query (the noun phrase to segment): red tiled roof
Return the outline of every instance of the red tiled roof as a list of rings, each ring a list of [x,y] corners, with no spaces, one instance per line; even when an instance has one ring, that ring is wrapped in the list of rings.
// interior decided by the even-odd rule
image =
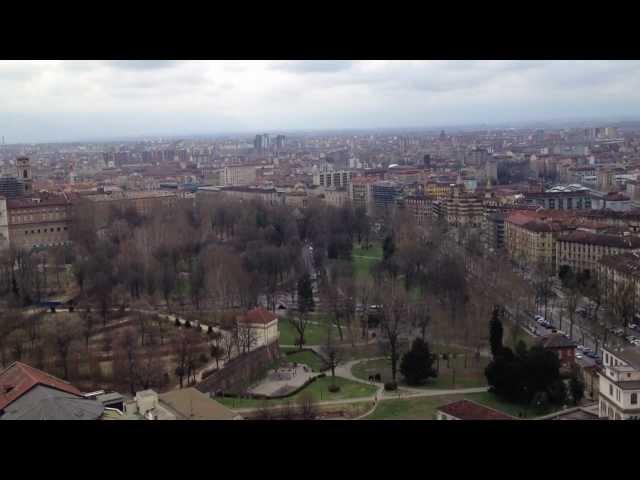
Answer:
[[[237,317],[240,322],[252,324],[268,324],[277,319],[277,316],[261,307],[258,307],[251,310],[244,316]]]
[[[34,368],[20,362],[15,362],[8,367],[4,371],[0,372],[0,410],[3,409],[11,403],[16,400],[36,385],[41,385],[46,386],[69,393],[81,396],[81,392],[74,386],[43,371]]]
[[[438,410],[461,420],[512,420],[515,418],[498,411],[469,400],[460,400],[440,407]]]

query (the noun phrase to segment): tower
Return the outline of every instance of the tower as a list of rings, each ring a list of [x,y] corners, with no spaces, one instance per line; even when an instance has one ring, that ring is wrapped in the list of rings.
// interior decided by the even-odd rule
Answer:
[[[24,184],[24,190],[25,194],[33,194],[33,188],[32,181],[33,183],[30,161],[28,157],[18,157],[16,161],[16,165],[17,169],[18,177]]]

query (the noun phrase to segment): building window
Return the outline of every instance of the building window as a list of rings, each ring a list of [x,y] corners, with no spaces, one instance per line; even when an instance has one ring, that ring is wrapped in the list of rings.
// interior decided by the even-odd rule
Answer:
[[[637,393],[631,393],[630,403],[633,405],[636,405],[638,402]]]
[[[609,390],[610,396],[613,396],[613,387],[610,383],[609,385]]]

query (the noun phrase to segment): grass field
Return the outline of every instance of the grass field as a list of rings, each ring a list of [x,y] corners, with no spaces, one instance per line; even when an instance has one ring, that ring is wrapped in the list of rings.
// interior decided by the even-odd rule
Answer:
[[[440,360],[439,371],[438,377],[430,379],[424,385],[412,388],[439,389],[470,388],[486,386],[486,379],[484,374],[484,370],[489,360],[482,357],[478,363],[472,356],[468,356],[466,367],[464,358],[459,356],[454,360],[450,360],[450,369],[447,365],[447,361]],[[364,380],[368,380],[369,376],[380,372],[383,382],[391,381],[391,368],[389,359],[379,359],[377,360],[370,360],[361,362],[353,366],[352,373],[356,377]],[[400,385],[406,385],[399,371],[397,376],[400,380]]]
[[[426,397],[419,398],[397,399],[380,401],[374,412],[363,419],[367,420],[434,420],[437,408],[448,403],[465,398],[463,395],[450,395],[448,396]]]
[[[381,244],[377,243],[372,243],[370,248],[366,249],[355,243],[352,251],[352,255],[354,270],[354,274],[356,278],[366,278],[370,273],[371,267],[377,262],[381,260],[383,256]]]
[[[250,399],[220,398],[215,398],[216,400],[230,408],[238,409],[247,408],[257,408],[264,404],[272,406],[280,405],[288,401],[294,402],[307,392],[311,393],[316,401],[338,400],[372,396],[376,391],[375,387],[339,377],[335,379],[336,383],[340,388],[339,392],[331,393],[328,389],[331,384],[331,378],[328,376],[316,380],[300,392],[292,396],[285,399],[264,400]]]
[[[494,394],[490,392],[485,392],[481,393],[467,394],[465,398],[498,410],[517,418],[520,413],[524,413],[524,418],[533,418],[551,413],[560,409],[561,407],[556,406],[543,410],[538,409],[530,406],[516,404],[504,401],[500,399]]]
[[[295,352],[288,355],[283,355],[283,359],[289,362],[296,363],[301,363],[306,365],[310,367],[314,372],[318,372],[322,370],[325,366],[324,362],[317,354],[310,350],[296,351],[296,349],[281,349],[282,353],[289,352]]]
[[[426,397],[386,400],[379,402],[375,411],[364,419],[369,420],[427,420],[434,419],[436,410],[447,403],[463,399],[468,399],[518,418],[519,414],[523,413],[525,419],[532,419],[560,409],[556,407],[543,411],[503,401],[497,398],[493,393],[484,392],[461,395],[446,395],[434,397]]]
[[[305,333],[305,345],[320,345],[326,343],[327,333],[327,325],[313,323],[309,323],[306,328]],[[281,319],[278,324],[279,331],[280,335],[279,342],[282,345],[296,345],[297,332],[290,322]]]

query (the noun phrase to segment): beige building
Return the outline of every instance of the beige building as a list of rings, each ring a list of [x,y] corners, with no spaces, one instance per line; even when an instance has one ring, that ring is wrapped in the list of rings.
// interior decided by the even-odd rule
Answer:
[[[613,255],[603,256],[599,261],[597,265],[597,274],[599,282],[604,291],[605,297],[614,289],[630,284],[634,285],[637,298],[640,298],[640,254],[636,251]]]
[[[247,201],[258,200],[270,205],[279,205],[284,204],[284,195],[272,187],[254,187],[233,186],[229,187],[224,187],[220,190],[223,195],[227,197],[243,201]]]
[[[477,195],[463,192],[463,185],[457,185],[451,189],[451,193],[442,203],[444,210],[443,212],[449,225],[460,227],[467,226],[477,228],[481,227],[484,222],[484,210],[482,198]]]
[[[248,164],[246,165],[241,165],[225,166],[223,172],[223,181],[224,185],[230,185],[234,186],[239,185],[255,185],[257,181],[257,169],[263,165],[255,164]]]
[[[28,197],[3,201],[6,205],[6,217],[8,221],[8,237],[10,245],[15,248],[30,249],[36,247],[45,247],[59,245],[69,242],[69,229],[72,219],[72,204],[65,195],[42,195],[34,198]]]
[[[556,250],[555,236],[566,228],[559,223],[540,219],[535,216],[535,212],[527,212],[517,211],[509,214],[505,220],[505,248],[512,260],[522,266],[533,268],[540,263],[544,264],[555,272]]]
[[[133,208],[139,215],[147,215],[153,212],[158,207],[172,208],[177,206],[180,199],[179,193],[174,191],[154,190],[156,191],[126,192],[120,192],[100,193],[81,197],[78,207],[82,214],[83,218],[92,219],[96,230],[100,230],[106,227],[109,223],[112,213],[114,209],[123,211],[129,208]]]
[[[150,420],[242,420],[243,418],[239,415],[195,388],[190,387],[185,389],[173,390],[159,395],[154,390],[146,390],[137,392],[133,400],[126,402],[124,414],[120,419],[127,420],[141,419]]]
[[[424,225],[430,221],[434,217],[433,206],[433,197],[425,195],[406,196],[405,205],[407,209],[414,217],[416,224],[420,225]]]
[[[373,210],[374,203],[373,198],[373,186],[377,180],[376,178],[354,177],[349,187],[349,197],[354,208],[364,207],[369,215]]]
[[[574,231],[558,235],[556,242],[556,263],[559,268],[564,265],[569,266],[575,273],[587,270],[596,272],[598,262],[603,256],[620,254],[627,252],[640,252],[640,238],[629,235],[625,236],[600,234],[579,229]]]
[[[336,207],[341,207],[346,204],[350,201],[348,189],[344,188],[325,188],[324,192],[324,196],[325,202],[329,205]]]
[[[256,340],[256,347],[262,346],[277,341],[279,337],[278,320],[277,316],[261,307],[257,307],[249,311],[244,315],[237,318],[238,325],[248,327],[251,329]]]

